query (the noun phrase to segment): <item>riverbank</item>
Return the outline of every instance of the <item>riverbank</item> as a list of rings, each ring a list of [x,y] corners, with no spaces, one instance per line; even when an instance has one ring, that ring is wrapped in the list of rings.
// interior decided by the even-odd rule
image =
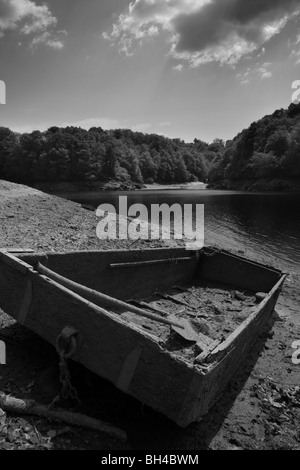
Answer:
[[[0,417],[0,449],[15,449],[26,448],[122,450],[126,449],[163,450],[238,449],[300,449],[299,419],[300,399],[300,366],[292,363],[292,343],[300,339],[300,323],[299,306],[300,300],[299,275],[288,277],[274,315],[272,331],[261,338],[217,404],[203,420],[185,430],[179,429],[175,425],[120,396],[105,383],[95,384],[95,378],[80,371],[79,376],[84,411],[108,421],[116,422],[128,432],[129,442],[125,445],[95,433],[73,429],[36,418]],[[0,248],[20,248],[38,251],[59,251],[105,249],[126,249],[165,246],[163,242],[100,241],[96,235],[97,218],[93,212],[85,210],[78,204],[20,185],[0,181]],[[5,341],[7,346],[7,366],[0,368],[0,390],[22,398],[33,398],[40,402],[49,403],[59,389],[57,374],[57,357],[53,348],[10,318],[4,312],[0,312],[0,340]],[[226,239],[219,243],[226,248]],[[78,370],[72,376],[75,381]]]
[[[150,190],[156,191],[157,190],[199,190],[206,189],[207,185],[206,183],[198,182],[179,184],[141,184],[130,182],[106,181],[108,182],[77,182],[43,183],[35,184],[34,187],[39,190],[49,194],[66,194],[79,193],[98,192],[121,191]]]
[[[254,192],[300,192],[300,179],[272,179],[260,178],[262,179],[250,180],[226,180],[218,182],[209,183],[207,189],[220,190],[249,191]]]
[[[207,184],[202,182],[192,182],[194,183],[176,184],[171,184],[167,185],[159,184],[144,184],[142,189],[147,190],[151,190],[155,191],[160,190],[203,190],[207,189]]]
[[[143,189],[145,185],[131,182],[107,181],[105,182],[69,182],[47,183],[38,183],[34,185],[35,188],[46,193],[51,194],[68,194],[83,192],[98,192],[121,191],[133,191]]]

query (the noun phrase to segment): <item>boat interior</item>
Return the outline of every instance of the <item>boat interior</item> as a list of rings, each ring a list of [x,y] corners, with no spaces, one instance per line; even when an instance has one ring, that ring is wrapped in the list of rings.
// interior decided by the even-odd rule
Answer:
[[[125,302],[157,317],[187,320],[204,341],[195,347],[194,339],[187,338],[175,329],[170,331],[170,326],[151,318],[142,317],[124,307],[115,308],[103,301],[101,307],[120,316],[125,321],[156,337],[168,350],[175,351],[187,359],[195,358],[204,347],[225,339],[241,325],[258,306],[257,293],[268,294],[280,279],[282,275],[280,271],[249,261],[227,252],[210,248],[206,248],[198,252],[189,252],[183,249],[169,249],[137,251],[112,251],[83,252],[60,254],[28,254],[18,255],[21,260],[34,266],[38,263],[57,274],[81,285]]]

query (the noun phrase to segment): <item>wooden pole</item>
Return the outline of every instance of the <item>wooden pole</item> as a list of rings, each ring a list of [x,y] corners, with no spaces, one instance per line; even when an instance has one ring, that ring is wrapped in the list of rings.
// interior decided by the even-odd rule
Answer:
[[[123,442],[127,442],[127,434],[123,430],[106,423],[82,414],[68,411],[61,409],[51,409],[46,406],[37,404],[34,400],[25,400],[19,399],[0,393],[0,407],[3,411],[17,415],[33,415],[49,419],[60,421],[76,427],[80,427],[98,432],[103,433],[113,438],[115,438]]]

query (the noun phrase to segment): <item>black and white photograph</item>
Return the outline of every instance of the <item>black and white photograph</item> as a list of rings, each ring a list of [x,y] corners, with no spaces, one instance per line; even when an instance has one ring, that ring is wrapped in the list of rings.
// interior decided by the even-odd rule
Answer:
[[[202,465],[202,450],[257,451],[300,450],[300,0],[0,0],[0,450],[39,451],[96,451],[96,465],[121,465],[129,468],[141,465]]]

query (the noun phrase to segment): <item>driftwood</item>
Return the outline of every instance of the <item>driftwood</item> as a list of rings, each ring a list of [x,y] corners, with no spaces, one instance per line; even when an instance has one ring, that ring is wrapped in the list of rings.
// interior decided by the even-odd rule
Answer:
[[[17,415],[30,415],[39,416],[47,419],[51,419],[63,422],[76,427],[79,427],[103,433],[113,438],[118,439],[123,442],[127,442],[127,436],[125,431],[106,423],[79,413],[72,412],[61,409],[51,409],[46,406],[37,404],[34,400],[25,400],[19,399],[0,393],[0,408],[5,412]]]

